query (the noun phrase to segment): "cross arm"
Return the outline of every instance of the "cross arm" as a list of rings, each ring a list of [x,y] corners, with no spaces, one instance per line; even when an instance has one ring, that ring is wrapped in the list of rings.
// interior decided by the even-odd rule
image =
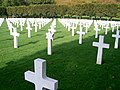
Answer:
[[[25,79],[26,80],[30,82],[35,84],[35,76],[34,72],[28,71],[27,71],[24,73]]]
[[[108,44],[104,44],[104,48],[105,48],[109,49],[110,45]]]
[[[53,90],[57,90],[58,88],[58,80],[55,80],[51,78],[46,77],[45,79],[44,77],[44,87],[46,87],[48,89]]]
[[[80,34],[80,32],[78,31],[75,33]]]
[[[93,46],[98,47],[99,45],[99,43],[97,42],[93,42]]]

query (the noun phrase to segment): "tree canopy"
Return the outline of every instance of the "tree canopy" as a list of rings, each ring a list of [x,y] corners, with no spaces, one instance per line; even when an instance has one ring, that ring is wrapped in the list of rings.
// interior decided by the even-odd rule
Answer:
[[[54,2],[54,0],[0,0],[0,6],[6,6],[4,7],[11,6],[17,6],[24,5],[37,4],[53,4]]]

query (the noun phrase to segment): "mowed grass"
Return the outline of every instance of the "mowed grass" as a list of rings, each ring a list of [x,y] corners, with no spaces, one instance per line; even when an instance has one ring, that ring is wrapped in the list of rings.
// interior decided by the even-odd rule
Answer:
[[[33,64],[34,59],[39,58],[45,59],[47,62],[47,76],[55,79],[59,81],[59,86],[58,90],[120,90],[120,49],[114,49],[114,44],[115,38],[112,38],[112,34],[110,29],[108,35],[105,35],[105,43],[111,44],[110,45],[110,49],[104,49],[103,56],[103,64],[101,65],[96,65],[97,47],[93,47],[92,44],[94,41],[99,42],[97,41],[99,40],[94,38],[95,31],[93,30],[93,26],[91,26],[88,33],[84,36],[83,37],[83,44],[81,45],[78,44],[79,40],[79,35],[76,34],[73,38],[71,32],[68,32],[57,20],[57,29],[56,27],[57,32],[55,33],[52,50],[53,52],[52,56],[48,56],[47,53],[47,43],[46,36],[45,34],[50,26],[51,22],[36,33],[33,29],[32,33],[32,37],[31,38],[27,38],[27,32],[24,26],[24,31],[21,32],[18,28],[18,32],[20,32],[19,43],[19,48],[14,50],[13,45],[13,37],[9,35],[9,31],[7,27],[6,22],[3,23],[2,27],[0,27],[0,90],[34,90],[34,84],[30,83],[29,82],[24,80],[24,72],[28,70],[34,71],[34,62]],[[105,30],[100,32],[100,34],[104,35]],[[76,31],[80,29],[78,27]],[[120,43],[119,41],[119,45],[120,47]]]

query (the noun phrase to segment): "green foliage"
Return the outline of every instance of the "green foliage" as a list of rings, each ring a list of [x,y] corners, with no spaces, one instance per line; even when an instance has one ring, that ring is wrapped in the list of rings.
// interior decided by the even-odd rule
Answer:
[[[100,17],[110,17],[110,18],[119,16],[119,12],[120,8],[119,5],[115,4],[82,4],[70,6],[64,5],[47,4],[42,4],[40,5],[35,5],[25,6],[11,7],[7,7],[7,12],[9,16],[12,16],[13,15],[17,17],[63,17],[67,15],[71,17],[75,15],[79,17],[83,16],[87,16],[91,17],[93,16],[102,18]]]
[[[6,12],[6,8],[1,6],[0,7],[0,16],[7,15]]]
[[[120,5],[118,5],[118,9],[117,16],[118,17],[120,18]]]
[[[28,0],[27,2],[30,4],[53,4],[54,2],[54,0]]]

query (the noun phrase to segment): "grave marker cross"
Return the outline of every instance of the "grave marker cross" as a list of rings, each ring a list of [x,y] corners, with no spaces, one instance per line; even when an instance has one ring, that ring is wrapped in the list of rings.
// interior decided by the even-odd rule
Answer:
[[[18,38],[17,37],[21,36],[19,35],[21,34],[17,33],[16,28],[14,28],[12,34],[10,35],[13,35],[14,39],[14,48],[18,48]]]
[[[29,71],[25,72],[25,80],[29,81],[30,82],[35,84],[35,90],[43,90],[43,88],[45,88],[51,90],[57,90],[58,86],[58,81],[50,78],[46,76],[46,61],[42,59],[39,58],[34,61],[35,72],[33,72]]]
[[[97,24],[94,29],[96,31],[95,38],[98,38],[98,32],[101,30],[97,27],[99,26]]]
[[[48,39],[48,49],[47,52],[48,50],[48,55],[51,55],[52,53],[52,43],[54,34],[50,32],[49,32],[47,33],[46,34],[46,39]]]
[[[93,42],[93,46],[98,47],[98,49],[97,60],[96,64],[101,64],[102,60],[103,47],[104,48],[109,48],[109,44],[105,44],[104,41],[104,36],[101,36],[100,34],[99,38],[99,42]]]
[[[32,37],[31,36],[31,32],[32,28],[31,28],[29,23],[28,23],[26,28],[28,31],[28,38]]]
[[[85,35],[85,32],[82,32],[82,28],[81,26],[80,31],[75,32],[78,34],[79,34],[79,44],[82,44],[82,35]]]
[[[114,34],[111,36],[116,38],[115,43],[114,49],[115,47],[117,50],[118,46],[120,36],[119,32],[120,34],[120,30],[117,30],[116,33],[116,35]]]

